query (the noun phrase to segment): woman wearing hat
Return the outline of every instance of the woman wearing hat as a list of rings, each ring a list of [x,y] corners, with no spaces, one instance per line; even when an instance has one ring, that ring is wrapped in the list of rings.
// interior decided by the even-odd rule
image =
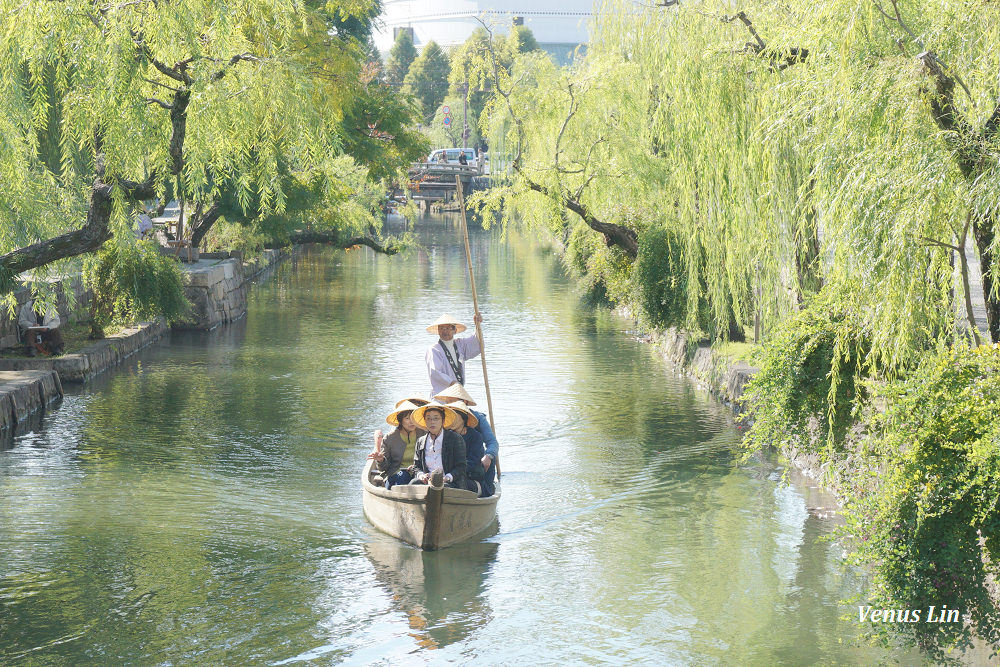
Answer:
[[[401,470],[402,462],[413,459],[416,442],[425,432],[418,428],[412,417],[412,412],[421,405],[404,399],[396,404],[396,409],[386,417],[386,422],[396,427],[388,436],[383,436],[381,429],[375,432],[375,447],[370,457],[375,459],[378,476],[373,481],[377,484],[384,480],[386,488],[391,488],[395,484],[406,484],[411,480],[410,476],[405,470]],[[422,401],[419,397],[411,397]]]
[[[450,487],[462,489],[466,489],[466,454],[464,441],[460,435],[449,429],[463,422],[454,411],[443,405],[429,404],[419,408],[413,412],[413,419],[417,426],[428,431],[416,441],[414,465],[411,471],[413,478],[410,484],[429,483],[432,473],[438,471],[443,474],[445,484]]]
[[[464,384],[466,380],[465,369],[465,361],[479,355],[481,350],[477,335],[472,335],[460,338],[454,338],[455,334],[464,332],[467,327],[448,314],[444,314],[426,328],[427,332],[439,335],[439,340],[427,350],[425,358],[431,383],[431,396],[435,395],[454,383]],[[481,314],[475,313],[474,322],[478,324],[482,322]]]
[[[481,461],[484,454],[483,438],[476,429],[479,422],[475,414],[460,400],[447,405],[461,417],[454,429],[456,433],[462,436],[466,446],[466,488],[480,496],[487,496],[493,493],[484,494],[484,483],[485,471]]]

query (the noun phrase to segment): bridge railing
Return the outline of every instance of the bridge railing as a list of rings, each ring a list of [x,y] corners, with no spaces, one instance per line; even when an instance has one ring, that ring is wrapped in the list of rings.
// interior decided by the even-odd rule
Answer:
[[[472,164],[467,165],[430,162],[416,162],[412,163],[410,171],[428,175],[441,176],[452,176],[456,175],[467,176],[478,176],[483,174],[483,166]]]

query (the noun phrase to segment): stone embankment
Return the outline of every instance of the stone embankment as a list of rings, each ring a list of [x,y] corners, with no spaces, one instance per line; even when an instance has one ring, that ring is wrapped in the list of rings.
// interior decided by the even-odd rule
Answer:
[[[84,383],[162,337],[169,330],[164,321],[160,320],[139,325],[94,343],[72,353],[49,358],[0,358],[0,438],[9,436],[17,425],[63,396],[62,382]],[[191,320],[177,324],[175,328],[208,330],[246,316],[249,281],[276,265],[285,255],[283,251],[269,250],[256,259],[244,262],[239,254],[211,255],[202,254],[198,261],[181,265],[187,275],[186,293],[193,306]],[[56,284],[60,317],[64,323],[87,319],[91,295],[77,275]],[[29,297],[31,291],[26,287],[16,294],[18,306],[14,316],[0,317],[0,349],[20,346],[15,314]]]
[[[275,265],[284,257],[284,252],[279,250],[266,250],[258,258],[244,262],[238,253],[214,254],[202,253],[199,260],[184,266],[187,276],[185,292],[192,305],[192,317],[185,321],[174,325],[174,328],[185,329],[210,330],[222,324],[238,320],[246,315],[249,281]]]
[[[24,421],[33,413],[44,408],[51,402],[61,398],[63,392],[58,373],[52,370],[30,370],[28,371],[0,371],[0,437],[12,431],[16,425]]]
[[[741,412],[740,400],[746,385],[758,370],[741,360],[717,353],[707,343],[690,340],[686,333],[675,329],[669,329],[653,335],[654,340],[660,344],[665,360],[682,367],[690,374],[705,384],[710,391],[738,414]]]
[[[700,382],[714,395],[738,415],[744,410],[740,402],[746,386],[758,370],[746,361],[713,349],[707,342],[693,340],[685,332],[673,328],[651,334],[652,341],[659,345],[664,359]],[[802,492],[809,512],[821,518],[831,518],[840,506],[836,493],[842,470],[814,454],[782,449],[779,454],[791,464],[788,470],[789,479]]]

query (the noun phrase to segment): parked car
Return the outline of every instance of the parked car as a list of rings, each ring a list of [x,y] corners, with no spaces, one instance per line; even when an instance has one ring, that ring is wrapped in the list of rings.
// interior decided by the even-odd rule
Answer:
[[[469,164],[474,165],[476,164],[475,160],[476,158],[474,149],[470,148],[460,149],[462,148],[449,148],[445,149],[436,149],[430,154],[427,161],[432,163],[441,161],[440,155],[445,154],[448,164],[459,164],[459,155],[464,151]]]

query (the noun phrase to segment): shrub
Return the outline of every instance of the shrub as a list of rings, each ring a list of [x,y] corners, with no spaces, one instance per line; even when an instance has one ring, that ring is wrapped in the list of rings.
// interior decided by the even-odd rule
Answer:
[[[174,258],[161,255],[156,245],[149,241],[138,241],[134,243],[107,243],[85,267],[84,279],[94,293],[91,310],[96,334],[109,325],[128,326],[163,315],[170,323],[181,319],[190,311],[190,305],[184,294],[183,274]]]
[[[864,380],[871,372],[866,363],[870,346],[869,337],[850,312],[834,295],[833,290],[825,288],[806,308],[779,325],[754,359],[760,370],[746,387],[743,401],[753,422],[745,438],[745,445],[752,451],[771,445],[793,445],[806,450],[818,450],[822,444],[830,451],[843,446],[848,429],[869,397]]]
[[[876,608],[923,609],[933,606],[961,610],[961,622],[901,624],[894,628],[936,660],[944,660],[951,646],[969,647],[975,634],[1000,647],[1000,612],[992,595],[1000,557],[1000,345],[972,349],[960,348],[933,355],[907,380],[880,392],[889,403],[887,411],[873,420],[870,434],[864,442],[869,470],[846,490],[848,525],[857,547],[854,559],[861,564],[872,566],[871,604]]]

